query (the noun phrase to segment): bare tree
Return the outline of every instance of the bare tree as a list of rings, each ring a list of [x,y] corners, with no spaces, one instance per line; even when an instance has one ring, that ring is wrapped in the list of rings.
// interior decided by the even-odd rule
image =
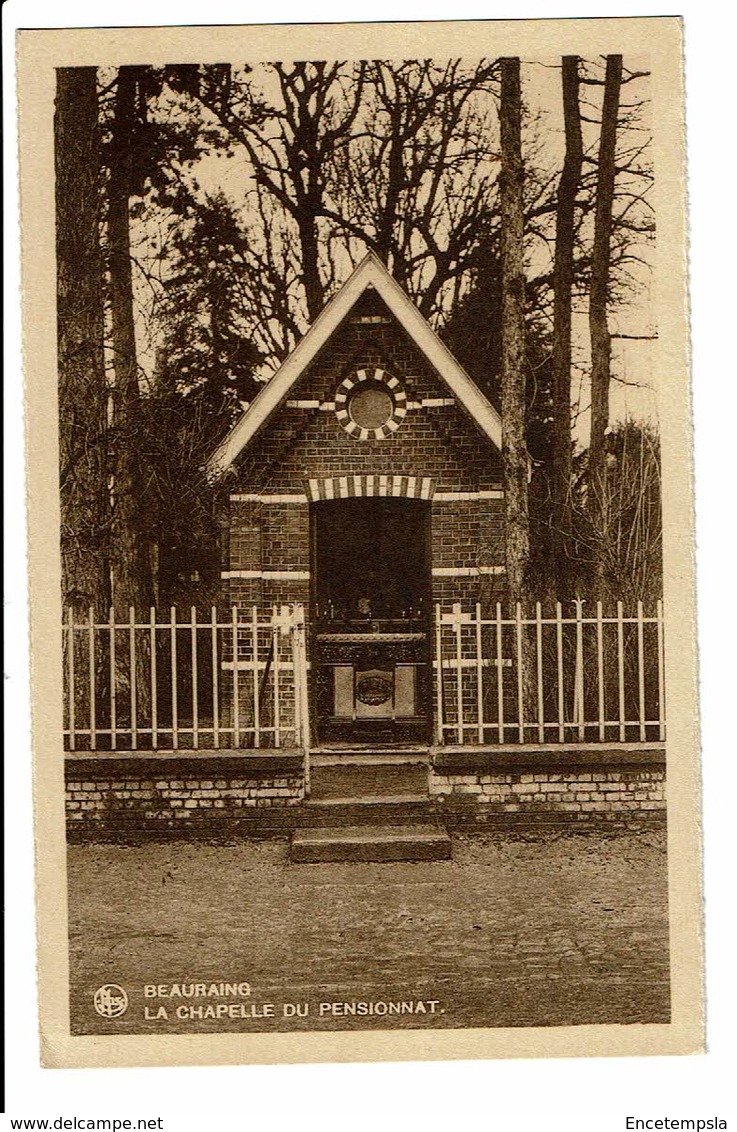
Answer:
[[[275,62],[270,69],[278,80],[280,100],[271,101],[258,94],[248,73],[230,82],[227,99],[208,97],[208,91],[203,92],[205,103],[232,139],[244,146],[254,176],[258,212],[263,209],[263,192],[276,201],[293,225],[299,246],[300,281],[304,294],[309,322],[314,321],[326,299],[320,269],[320,242],[319,219],[328,210],[326,187],[335,152],[350,135],[362,99],[364,64],[359,63],[350,68],[344,63],[299,62],[289,65]]]
[[[503,438],[502,454],[504,470],[506,569],[510,595],[513,600],[520,600],[525,596],[530,548],[528,502],[528,458],[526,440],[525,353],[525,284],[523,262],[523,170],[521,150],[521,128],[522,108],[519,58],[503,58],[501,62],[500,126],[501,132],[501,172],[500,176],[502,283],[502,404]]]
[[[211,118],[205,130],[244,162],[245,208],[241,209],[243,270],[255,340],[266,360],[280,362],[367,248],[375,251],[432,321],[442,321],[479,259],[484,240],[495,224],[496,124],[489,95],[495,89],[497,64],[485,61],[471,67],[453,60],[441,63],[430,61],[271,64],[235,71],[226,84],[204,84],[199,96]]]
[[[608,320],[608,312],[614,191],[616,170],[616,148],[619,102],[622,79],[622,55],[607,56],[599,149],[589,308],[589,323],[591,342],[591,427],[588,470],[589,509],[594,526],[599,525],[598,518],[603,502],[603,483],[606,467],[606,432],[609,422],[609,394],[611,378],[611,339]]]
[[[478,262],[483,243],[494,223],[494,188],[498,159],[490,95],[498,90],[498,63],[486,59],[473,66],[457,59],[442,63],[431,60],[375,61],[367,65],[365,107],[354,142],[343,154],[336,187],[340,210],[331,219],[348,234],[359,236],[378,253],[397,279],[415,299],[425,317],[433,319],[444,309],[458,282]]]
[[[80,615],[93,605],[99,616],[109,605],[109,499],[107,490],[106,425],[107,397],[103,349],[104,325],[100,239],[100,144],[95,67],[58,69],[55,126],[57,303],[62,587],[64,603]]]
[[[135,332],[130,233],[130,202],[136,186],[135,164],[142,159],[135,146],[141,104],[145,98],[142,89],[148,67],[124,66],[119,69],[107,156],[107,234],[112,361],[114,383],[113,394],[113,600],[119,611],[126,612],[130,605],[140,609],[148,606],[151,599],[151,584],[148,548],[142,533],[143,524],[140,517],[141,497],[135,439],[140,408],[139,372]]]
[[[571,502],[572,441],[571,428],[571,383],[572,349],[571,333],[576,201],[580,185],[583,161],[583,146],[579,99],[579,61],[577,56],[565,56],[562,60],[562,84],[565,138],[565,156],[557,195],[553,293],[552,411],[553,419],[552,468],[552,544],[558,595],[561,599],[567,596],[570,573],[567,562],[572,519]]]
[[[612,602],[625,596],[629,601],[637,599],[651,605],[662,595],[662,528],[659,436],[656,427],[629,419],[613,424],[607,438],[606,475],[602,482],[603,490],[593,521],[590,509],[576,508],[574,512],[581,555],[596,567],[590,596]]]

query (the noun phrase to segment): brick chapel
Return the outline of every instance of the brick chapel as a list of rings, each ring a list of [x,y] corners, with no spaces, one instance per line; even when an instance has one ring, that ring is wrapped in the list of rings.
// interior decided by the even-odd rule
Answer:
[[[432,689],[433,611],[438,604],[485,602],[500,595],[504,572],[501,419],[493,407],[381,263],[369,253],[330,302],[224,440],[210,462],[210,472],[227,478],[230,511],[222,575],[224,600],[231,606],[269,608],[301,602],[307,611],[311,714],[319,742],[428,742],[432,734]]]

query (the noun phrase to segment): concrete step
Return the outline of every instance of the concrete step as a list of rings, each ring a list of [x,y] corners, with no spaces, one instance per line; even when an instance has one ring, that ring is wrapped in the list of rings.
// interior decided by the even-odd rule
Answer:
[[[430,748],[429,743],[417,742],[392,742],[387,744],[379,743],[374,741],[370,742],[357,741],[355,742],[341,741],[316,743],[310,747],[310,753],[315,754],[323,752],[370,752],[377,753],[428,752]]]
[[[312,767],[359,765],[398,765],[415,764],[428,766],[430,758],[429,748],[425,746],[395,744],[390,746],[335,744],[310,749],[310,762]]]
[[[421,763],[396,764],[367,761],[359,763],[311,766],[311,800],[336,798],[399,797],[404,795],[426,797],[428,793],[428,775],[427,766]]]
[[[403,827],[372,825],[355,827],[300,828],[295,831],[291,839],[290,856],[293,863],[384,861],[388,862],[410,861],[445,860],[451,857],[451,842],[446,830],[440,826],[426,825]]]
[[[307,827],[384,825],[400,829],[406,825],[422,824],[432,820],[431,802],[427,796],[404,795],[400,796],[380,796],[359,798],[311,799],[300,808],[300,825]]]

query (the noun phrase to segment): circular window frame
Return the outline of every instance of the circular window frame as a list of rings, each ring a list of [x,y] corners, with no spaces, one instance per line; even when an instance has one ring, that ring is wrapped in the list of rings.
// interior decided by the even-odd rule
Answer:
[[[407,412],[407,395],[399,380],[382,369],[377,368],[372,370],[366,369],[358,370],[340,383],[335,395],[335,412],[338,422],[345,431],[354,438],[362,440],[383,440],[394,434],[400,426]],[[392,411],[385,423],[377,428],[367,428],[359,425],[352,419],[349,409],[350,401],[365,383],[381,387],[389,393],[392,403]]]

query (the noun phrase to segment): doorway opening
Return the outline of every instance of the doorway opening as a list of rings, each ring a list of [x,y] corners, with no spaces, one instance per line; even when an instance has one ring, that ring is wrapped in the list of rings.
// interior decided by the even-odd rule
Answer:
[[[431,608],[429,528],[431,507],[426,501],[396,498],[353,498],[312,504],[313,571],[312,648],[314,681],[313,694],[318,743],[401,744],[429,741],[431,722],[430,617]]]

